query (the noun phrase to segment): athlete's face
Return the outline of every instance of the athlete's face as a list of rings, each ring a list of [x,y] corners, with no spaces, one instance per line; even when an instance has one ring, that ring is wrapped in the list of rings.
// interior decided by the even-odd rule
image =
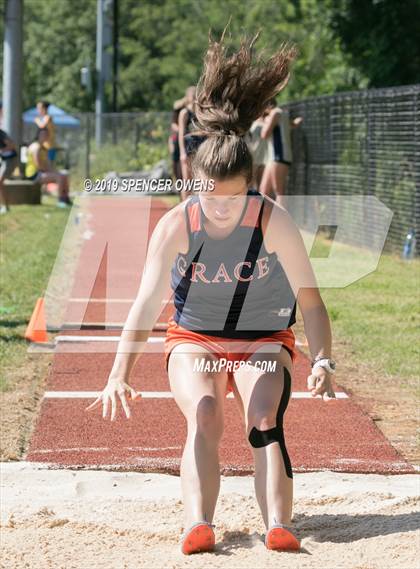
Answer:
[[[248,187],[244,176],[238,176],[224,181],[214,180],[214,189],[210,192],[200,192],[200,201],[204,214],[209,221],[219,228],[228,228],[235,225],[239,220],[244,209]]]

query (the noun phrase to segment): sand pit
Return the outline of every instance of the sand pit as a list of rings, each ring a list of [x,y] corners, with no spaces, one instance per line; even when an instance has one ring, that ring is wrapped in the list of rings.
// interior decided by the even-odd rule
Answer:
[[[96,471],[75,471],[38,469],[26,463],[2,463],[1,468],[2,476],[1,537],[3,553],[1,566],[8,569],[83,569],[180,568],[187,567],[212,568],[225,567],[247,569],[285,568],[338,569],[418,569],[420,534],[419,493],[420,475],[389,476],[345,474],[330,472],[295,474],[295,499],[294,516],[295,528],[302,541],[303,551],[298,554],[266,551],[263,541],[265,529],[254,495],[252,477],[222,477],[221,490],[215,517],[217,543],[215,553],[184,556],[178,548],[183,527],[183,512],[179,478],[162,474],[120,473]]]

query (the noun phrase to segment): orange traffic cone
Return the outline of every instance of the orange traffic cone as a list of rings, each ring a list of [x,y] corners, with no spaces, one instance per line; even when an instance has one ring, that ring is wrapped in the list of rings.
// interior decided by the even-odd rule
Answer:
[[[34,342],[43,343],[48,342],[48,338],[46,328],[46,324],[44,310],[44,298],[41,297],[37,299],[34,310],[31,317],[30,321],[25,332],[25,338],[30,341]]]

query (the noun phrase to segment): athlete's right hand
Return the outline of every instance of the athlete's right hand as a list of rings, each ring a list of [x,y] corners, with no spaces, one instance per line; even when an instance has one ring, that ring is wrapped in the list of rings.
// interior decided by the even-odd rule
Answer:
[[[140,393],[135,390],[123,380],[119,379],[109,379],[107,384],[102,392],[94,402],[85,409],[87,411],[92,409],[102,402],[103,406],[102,417],[106,419],[108,412],[110,401],[111,403],[111,421],[116,420],[117,406],[117,396],[118,396],[127,418],[131,417],[130,409],[126,397],[126,391],[130,394],[132,401],[138,397],[141,397]]]

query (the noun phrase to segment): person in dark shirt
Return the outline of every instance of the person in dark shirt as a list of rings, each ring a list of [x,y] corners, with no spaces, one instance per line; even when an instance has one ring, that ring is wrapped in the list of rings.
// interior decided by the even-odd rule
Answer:
[[[14,143],[5,131],[0,129],[0,156],[1,160],[0,165],[0,214],[5,214],[10,210],[7,195],[4,189],[4,180],[10,178],[18,164],[18,157],[16,147]]]
[[[174,182],[179,179],[182,179],[182,175],[180,159],[179,134],[179,115],[186,103],[185,98],[175,101],[172,111],[171,128],[171,133],[168,140],[169,149],[172,159],[172,165]]]
[[[194,110],[196,87],[192,86],[187,88],[185,98],[186,102],[184,107],[179,114],[178,124],[180,158],[183,179],[187,180],[191,178],[191,170],[185,145],[186,143],[186,137],[195,130],[195,126],[194,122],[196,118]],[[185,199],[187,197],[184,192],[180,192],[181,199]]]

